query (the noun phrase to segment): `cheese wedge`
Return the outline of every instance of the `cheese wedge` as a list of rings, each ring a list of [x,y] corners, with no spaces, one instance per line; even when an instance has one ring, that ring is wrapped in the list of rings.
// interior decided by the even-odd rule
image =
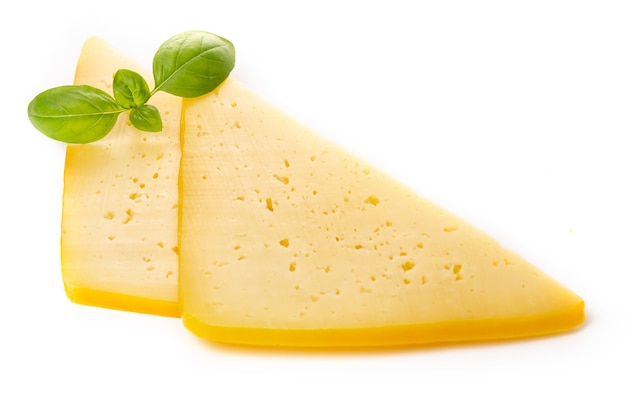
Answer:
[[[184,324],[202,338],[228,343],[293,346],[366,346],[414,344],[528,337],[570,330],[584,321],[584,300],[488,236],[293,120],[236,82],[228,79],[218,90],[202,98],[183,100],[183,153],[181,171],[180,292]]]
[[[140,132],[129,124],[127,113],[121,115],[113,131],[105,139],[85,145],[68,145],[66,157],[61,246],[62,270],[66,292],[71,300],[78,303],[124,310],[178,317],[178,177],[180,162],[180,125],[181,99],[164,93],[158,93],[149,101],[161,111],[164,129],[160,133]],[[151,77],[146,71],[98,38],[91,38],[85,43],[79,60],[75,77],[75,84],[88,84],[110,92],[113,76],[118,69],[125,68],[141,73],[148,81]]]

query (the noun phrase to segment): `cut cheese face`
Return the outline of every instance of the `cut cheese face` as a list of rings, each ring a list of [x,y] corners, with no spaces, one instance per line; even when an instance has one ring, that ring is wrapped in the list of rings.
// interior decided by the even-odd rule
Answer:
[[[141,132],[129,124],[127,113],[121,115],[112,132],[102,140],[84,145],[68,145],[66,157],[61,248],[63,277],[67,294],[76,303],[170,316],[178,316],[178,178],[180,162],[180,123],[181,99],[164,93],[158,93],[149,101],[160,110],[163,121],[163,131],[156,133]],[[134,70],[151,79],[149,74],[98,38],[91,38],[84,45],[76,71],[75,84],[88,84],[110,92],[114,73],[121,68]]]
[[[528,337],[564,331],[578,326],[584,319],[582,299],[488,236],[290,118],[236,82],[228,79],[218,90],[204,97],[183,100],[183,155],[181,169],[180,292],[184,324],[197,335],[217,342],[293,346],[364,346],[412,344]]]

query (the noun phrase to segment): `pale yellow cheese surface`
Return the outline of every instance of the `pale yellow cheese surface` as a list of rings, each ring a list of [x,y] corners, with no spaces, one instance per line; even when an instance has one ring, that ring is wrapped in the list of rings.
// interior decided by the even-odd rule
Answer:
[[[66,158],[61,247],[63,278],[68,296],[75,302],[105,307],[172,316],[178,316],[178,179],[180,156],[180,123],[181,99],[164,93],[158,93],[149,101],[160,110],[164,127],[162,132],[154,133],[140,132],[129,124],[127,113],[121,115],[112,132],[102,140],[87,145],[68,145]],[[130,69],[142,74],[147,80],[151,80],[151,75],[98,38],[91,38],[84,45],[76,71],[75,84],[88,84],[102,89],[110,93],[113,76],[118,69]]]
[[[250,344],[333,346],[429,343],[533,336],[573,329],[584,320],[582,299],[486,235],[290,118],[233,80],[229,80],[209,96],[183,101],[183,156],[181,169],[180,294],[185,325],[198,335],[215,341]]]

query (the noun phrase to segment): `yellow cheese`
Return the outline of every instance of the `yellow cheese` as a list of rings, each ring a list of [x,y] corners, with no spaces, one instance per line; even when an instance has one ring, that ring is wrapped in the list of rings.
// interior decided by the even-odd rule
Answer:
[[[158,93],[149,101],[161,111],[164,129],[158,133],[140,132],[129,124],[127,113],[121,115],[113,131],[105,139],[86,145],[68,145],[66,157],[61,249],[63,277],[67,294],[73,302],[118,309],[178,317],[178,240],[178,177],[180,158],[180,123],[181,99],[164,93]],[[113,76],[118,69],[125,68],[141,73],[149,81],[152,76],[98,38],[91,38],[84,45],[76,71],[75,84],[88,84],[110,92]]]
[[[437,206],[282,113],[234,81],[230,80],[209,96],[183,101],[184,136],[181,180],[180,283],[181,307],[185,325],[197,335],[214,341],[247,344],[310,346],[343,346],[409,344],[529,337],[564,331],[578,326],[584,319],[582,299],[480,231]]]

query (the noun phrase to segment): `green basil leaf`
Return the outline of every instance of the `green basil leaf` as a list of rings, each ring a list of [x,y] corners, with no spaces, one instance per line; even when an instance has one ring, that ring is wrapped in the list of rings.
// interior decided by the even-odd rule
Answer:
[[[198,31],[188,31],[174,36],[163,43],[156,53],[153,60],[153,72],[156,86],[152,93],[161,90],[180,97],[197,97],[213,91],[217,87],[228,77],[235,64],[235,50],[233,44],[228,40],[208,32]]]
[[[113,81],[113,93],[116,101],[123,107],[128,109],[137,107],[147,102],[150,97],[150,89],[145,79],[139,74],[133,71],[125,69],[121,69],[116,72]]]
[[[84,85],[82,86],[68,86],[56,87],[45,91],[36,96],[30,103],[28,107],[28,115],[33,126],[50,138],[68,143],[82,144],[92,142],[102,138],[111,131],[120,113],[125,110],[107,93],[94,87]]]
[[[147,132],[161,132],[163,127],[160,113],[156,107],[148,104],[144,104],[131,110],[129,117],[130,122],[138,129]]]

